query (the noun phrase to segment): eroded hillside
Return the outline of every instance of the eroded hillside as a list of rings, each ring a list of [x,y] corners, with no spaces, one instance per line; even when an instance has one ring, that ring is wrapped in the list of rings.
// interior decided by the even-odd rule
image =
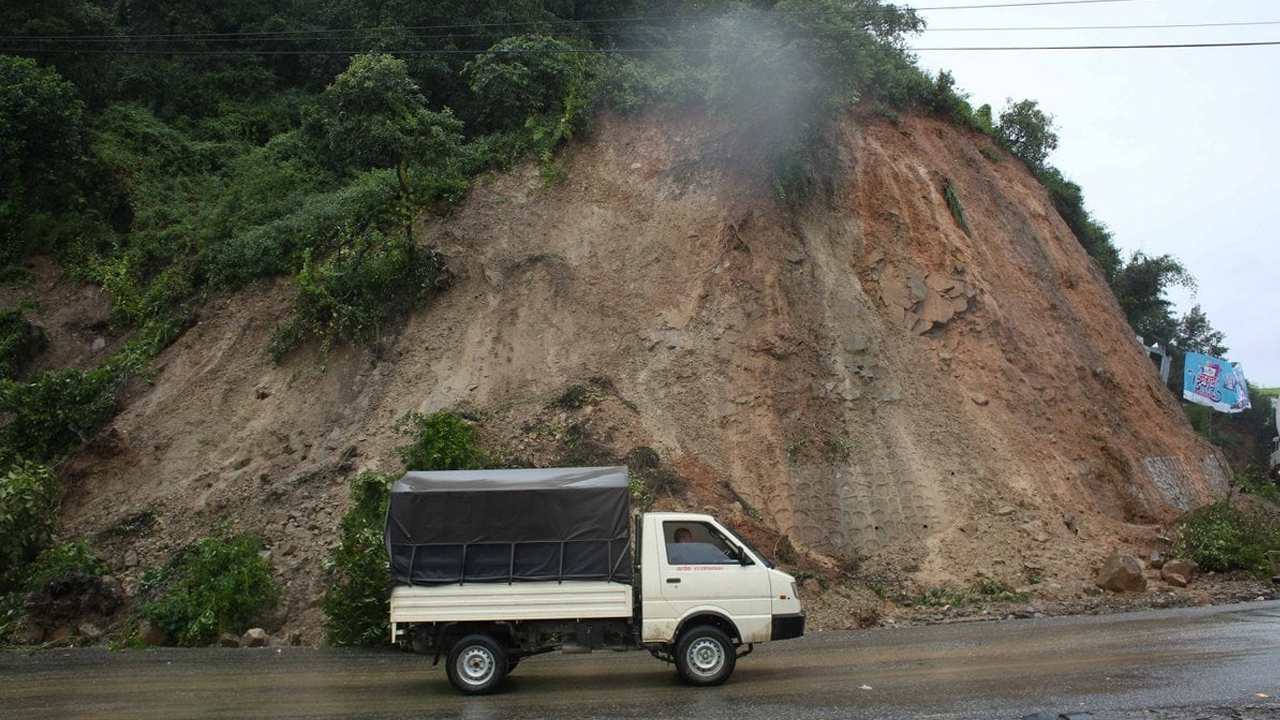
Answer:
[[[682,480],[657,494],[659,506],[709,507],[769,542],[792,562],[850,568],[927,586],[986,577],[1014,586],[1044,577],[1036,592],[1075,593],[1113,546],[1145,551],[1174,515],[1225,490],[1225,476],[1212,449],[1196,437],[1137,345],[1102,278],[1022,163],[989,146],[989,139],[930,119],[849,117],[827,143],[805,201],[782,202],[755,162],[704,118],[605,118],[566,154],[566,179],[548,185],[531,164],[482,180],[450,218],[425,222],[419,240],[442,254],[454,276],[451,288],[396,327],[383,328],[380,352],[300,350],[277,365],[264,352],[272,330],[287,315],[291,291],[283,283],[215,301],[159,360],[153,383],[131,385],[124,411],[79,455],[62,466],[66,533],[100,533],[144,512],[156,520],[151,534],[101,536],[127,586],[181,545],[220,526],[263,534],[286,592],[276,623],[318,642],[324,559],[335,545],[349,477],[362,468],[398,469],[392,423],[407,412],[464,408],[478,418],[483,439],[513,463],[548,463],[568,438],[603,458],[651,446]],[[583,403],[554,404],[575,384],[591,389]]]

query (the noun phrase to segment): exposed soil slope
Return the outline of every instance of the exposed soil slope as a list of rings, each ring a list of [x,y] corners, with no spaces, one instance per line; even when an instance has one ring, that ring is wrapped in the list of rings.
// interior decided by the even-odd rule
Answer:
[[[829,141],[804,203],[780,203],[757,163],[704,118],[600,119],[591,136],[568,151],[566,180],[546,186],[533,166],[483,180],[450,218],[426,222],[420,237],[444,255],[456,277],[451,289],[385,335],[379,357],[355,349],[320,358],[306,348],[278,366],[263,353],[272,328],[286,315],[291,290],[283,283],[212,303],[188,332],[162,355],[153,384],[132,387],[126,408],[94,444],[63,467],[68,533],[100,532],[146,509],[157,517],[151,536],[102,541],[128,584],[175,548],[222,525],[265,534],[287,595],[276,622],[317,641],[323,570],[346,500],[346,479],[362,467],[397,470],[391,424],[405,412],[464,407],[483,413],[482,435],[514,462],[545,463],[564,448],[566,435],[618,457],[639,446],[652,446],[686,483],[685,492],[660,492],[660,506],[712,508],[794,562],[848,569],[865,557],[861,572],[927,586],[989,577],[1015,586],[1043,576],[1039,591],[1075,592],[1112,547],[1146,550],[1175,513],[1225,490],[1224,472],[1211,448],[1198,440],[1135,342],[1102,278],[1022,163],[989,147],[987,138],[928,119],[849,118]],[[595,388],[585,406],[560,408],[550,404],[574,383]],[[948,186],[964,211],[966,232],[948,207]]]

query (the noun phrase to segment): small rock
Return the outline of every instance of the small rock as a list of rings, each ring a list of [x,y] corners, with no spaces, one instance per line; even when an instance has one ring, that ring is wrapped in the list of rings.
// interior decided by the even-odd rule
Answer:
[[[97,337],[92,341],[91,346],[91,352],[99,352],[106,348],[106,340],[101,337]]]
[[[1188,583],[1187,578],[1180,574],[1166,571],[1161,573],[1164,580],[1173,586],[1182,588],[1187,587]]]
[[[1105,590],[1116,592],[1140,592],[1145,591],[1147,583],[1143,571],[1142,564],[1133,556],[1118,552],[1114,552],[1107,559],[1095,580],[1095,585]]]
[[[168,644],[168,639],[165,633],[151,624],[151,623],[143,619],[138,626],[137,633],[140,640],[143,644],[150,646],[164,646]]]
[[[256,399],[262,400],[271,397],[271,391],[264,387],[258,387],[255,392]]]
[[[126,552],[123,561],[126,568],[130,568],[137,567],[139,563],[139,560],[137,552],[131,549]]]
[[[1193,561],[1180,558],[1176,558],[1171,560],[1166,561],[1161,568],[1162,575],[1167,581],[1170,574],[1176,574],[1181,576],[1189,582],[1193,581],[1199,573],[1199,565]]]
[[[1015,511],[1014,507],[1008,506],[1004,506],[997,510],[996,510],[995,514],[999,516],[1005,516],[1012,515]]]
[[[241,647],[241,642],[239,638],[228,633],[224,633],[219,636],[217,643],[218,647],[229,648],[237,648]]]
[[[1163,553],[1156,550],[1149,551],[1147,565],[1154,569],[1161,569],[1165,563],[1165,558]]]
[[[267,632],[261,628],[252,628],[244,634],[242,641],[243,647],[264,647],[268,645],[271,639]]]
[[[101,639],[104,631],[95,624],[90,622],[86,622],[79,625],[77,629],[77,634],[82,637],[95,642]]]

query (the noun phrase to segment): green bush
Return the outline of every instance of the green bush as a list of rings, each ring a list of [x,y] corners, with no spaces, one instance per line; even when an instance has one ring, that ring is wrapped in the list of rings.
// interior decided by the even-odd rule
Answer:
[[[1195,561],[1203,570],[1221,572],[1238,570],[1257,576],[1270,575],[1266,552],[1270,550],[1280,550],[1280,514],[1273,508],[1269,513],[1260,505],[1246,509],[1239,508],[1228,501],[1221,501],[1189,512],[1179,521],[1172,551],[1174,555]]]
[[[331,560],[335,578],[324,599],[325,629],[329,641],[336,645],[379,645],[389,639],[388,614],[389,561],[384,540],[384,524],[390,488],[396,477],[386,474],[366,472],[353,479],[351,486],[352,507],[341,520],[339,546]],[[455,470],[482,467],[489,459],[489,453],[479,444],[474,428],[456,414],[443,412],[426,415],[411,413],[404,416],[393,426],[396,433],[409,439],[410,443],[397,449],[407,470]]]
[[[12,586],[24,584],[19,571],[35,558],[41,548],[48,540],[57,523],[61,488],[57,477],[48,466],[28,462],[15,462],[7,467],[0,479],[0,591]]]
[[[480,444],[474,427],[456,413],[439,412],[431,414],[409,413],[399,419],[393,427],[395,433],[409,440],[409,444],[396,448],[406,470],[453,470],[483,467],[490,459],[489,454]]]
[[[47,338],[41,329],[29,323],[22,308],[0,308],[0,379],[16,379],[30,361],[44,349],[47,344]]]
[[[125,376],[121,369],[105,366],[86,373],[73,369],[45,373],[35,381],[28,383],[0,379],[0,441],[0,451],[7,449],[25,458],[43,462],[52,462],[89,439],[114,414],[116,407],[115,391]]]
[[[49,580],[68,573],[81,573],[100,577],[108,572],[108,566],[91,549],[87,540],[82,540],[68,543],[43,551],[32,564],[27,574],[26,589],[32,592],[39,591]]]
[[[323,601],[325,631],[329,642],[335,645],[372,646],[387,642],[389,638],[389,560],[386,554],[383,532],[389,491],[395,476],[365,471],[352,481],[350,493],[354,505],[341,520],[339,546],[331,560],[336,576]]]
[[[261,554],[263,547],[260,538],[250,535],[240,535],[227,539],[203,538],[182,549],[164,566],[150,570],[143,577],[140,593],[144,599],[139,608],[143,616],[172,640],[183,646],[203,646],[212,644],[223,631],[238,634],[246,631],[257,613],[272,607],[280,592],[273,582],[269,563]]]
[[[403,306],[416,307],[435,286],[440,266],[434,256],[422,257],[412,239],[403,234],[385,235],[374,230],[358,235],[321,261],[314,261],[309,251],[304,252],[303,265],[296,278],[300,290],[291,315],[275,332],[268,350],[278,362],[301,340],[311,336],[322,341],[322,357],[335,340],[344,340],[356,346],[366,346],[377,338],[380,325],[395,307],[392,301],[399,297]]]

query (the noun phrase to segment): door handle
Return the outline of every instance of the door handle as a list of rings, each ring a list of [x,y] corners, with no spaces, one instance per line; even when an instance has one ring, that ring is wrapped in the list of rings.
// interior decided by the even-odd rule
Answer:
[[[678,577],[671,577],[666,579],[666,582],[672,584],[680,583],[681,579]]]

